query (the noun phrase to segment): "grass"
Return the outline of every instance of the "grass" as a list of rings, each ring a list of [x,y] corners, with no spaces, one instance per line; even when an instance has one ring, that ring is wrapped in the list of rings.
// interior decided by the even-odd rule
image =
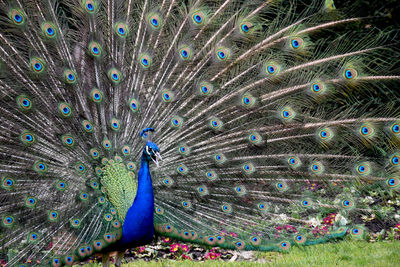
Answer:
[[[348,267],[353,266],[400,266],[400,241],[369,243],[362,241],[342,241],[342,242],[322,244],[313,246],[303,247],[293,247],[288,253],[268,252],[255,252],[252,261],[244,261],[226,262],[209,260],[205,262],[194,262],[187,260],[181,260],[175,261],[171,260],[149,261],[151,262],[141,261],[132,262],[122,265],[125,267],[157,267],[161,266],[165,267],[182,266],[219,266],[289,266],[293,267],[300,266],[344,266]],[[84,267],[96,267],[101,265],[95,264],[89,264]]]

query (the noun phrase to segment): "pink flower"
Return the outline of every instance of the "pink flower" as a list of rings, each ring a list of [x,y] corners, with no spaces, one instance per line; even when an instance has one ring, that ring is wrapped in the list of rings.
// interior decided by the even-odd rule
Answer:
[[[185,254],[182,254],[182,259],[186,259],[191,260],[193,259],[189,256]]]
[[[144,252],[146,247],[145,246],[142,246],[138,247],[138,249],[139,253],[143,253]]]
[[[181,247],[182,251],[187,252],[189,251],[189,247],[188,246],[184,244],[180,244],[180,249]]]
[[[294,226],[290,225],[285,225],[284,227],[287,231],[296,232],[297,232],[297,230]]]
[[[173,243],[175,244],[171,244],[170,247],[170,252],[177,252],[179,248],[179,244],[177,243]]]
[[[330,225],[330,226],[334,224],[334,220],[336,216],[336,213],[330,213],[332,214],[328,214],[324,219],[323,217],[323,224]]]
[[[231,232],[230,235],[232,237],[238,237],[238,234],[234,232]]]
[[[313,230],[312,232],[314,235],[317,234],[318,231],[317,230]]]
[[[165,243],[168,243],[172,240],[168,237],[162,237],[162,241]]]
[[[218,259],[221,255],[221,253],[211,252],[210,252],[206,254],[205,259],[209,259],[213,260]]]

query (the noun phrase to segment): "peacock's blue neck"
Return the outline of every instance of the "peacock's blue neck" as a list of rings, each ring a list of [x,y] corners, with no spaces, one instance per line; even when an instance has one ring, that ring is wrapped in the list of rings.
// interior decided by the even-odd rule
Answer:
[[[123,225],[121,241],[122,245],[137,246],[148,243],[152,240],[154,233],[154,229],[153,225],[154,219],[153,215],[154,209],[154,196],[151,177],[149,167],[149,159],[142,154],[141,165],[138,175],[138,187],[136,196],[132,205],[128,211]]]

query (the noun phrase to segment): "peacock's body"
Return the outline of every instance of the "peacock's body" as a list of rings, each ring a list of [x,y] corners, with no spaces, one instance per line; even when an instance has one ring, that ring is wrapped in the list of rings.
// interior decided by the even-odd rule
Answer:
[[[400,128],[399,105],[399,55],[394,32],[380,31],[371,26],[373,18],[347,17],[334,8],[333,1],[308,1],[308,5],[291,1],[192,0],[183,2],[172,0],[154,1],[0,0],[0,155],[1,199],[0,257],[13,266],[19,263],[69,265],[98,252],[149,243],[154,233],[208,245],[251,250],[271,250],[288,249],[291,245],[314,244],[345,235],[362,236],[368,229],[361,218],[372,214],[386,195],[396,194],[399,187]],[[371,188],[380,188],[382,193],[372,205],[365,201]],[[393,218],[374,219],[375,228],[381,228]],[[321,227],[321,218],[332,213],[337,214]],[[159,167],[151,165],[160,156],[159,146],[163,159]]]

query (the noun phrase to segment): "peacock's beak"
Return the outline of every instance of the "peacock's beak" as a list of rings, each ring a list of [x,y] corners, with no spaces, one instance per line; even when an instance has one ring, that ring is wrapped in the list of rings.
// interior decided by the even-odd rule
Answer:
[[[162,160],[162,158],[159,152],[155,152],[155,156],[152,156],[151,158],[156,165],[158,168],[159,166],[159,160]]]

